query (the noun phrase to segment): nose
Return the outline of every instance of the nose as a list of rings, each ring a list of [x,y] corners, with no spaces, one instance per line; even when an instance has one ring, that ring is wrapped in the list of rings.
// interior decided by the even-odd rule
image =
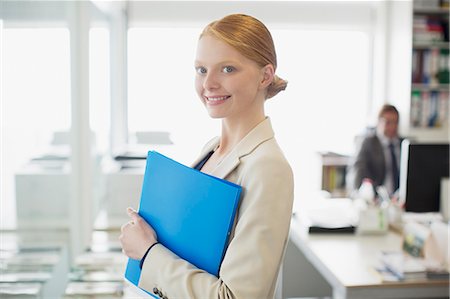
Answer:
[[[204,89],[209,90],[217,89],[220,85],[218,79],[216,75],[212,73],[208,73],[204,78],[203,85]]]

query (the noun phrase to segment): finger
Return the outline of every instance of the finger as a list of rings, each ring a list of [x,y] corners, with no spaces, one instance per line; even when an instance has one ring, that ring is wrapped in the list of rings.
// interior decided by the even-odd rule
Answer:
[[[127,211],[128,213],[132,212],[136,212],[136,210],[131,207],[127,207]]]
[[[132,209],[134,208],[128,207],[127,210],[127,214],[131,217],[133,213],[137,213],[136,210]]]
[[[133,209],[132,208],[128,208],[127,211],[128,215],[131,217],[132,221],[132,222],[136,223],[140,217],[138,213]]]

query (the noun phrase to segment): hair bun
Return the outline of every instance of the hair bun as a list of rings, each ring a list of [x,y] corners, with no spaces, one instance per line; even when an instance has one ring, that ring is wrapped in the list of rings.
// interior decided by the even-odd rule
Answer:
[[[285,90],[287,86],[288,83],[289,82],[281,78],[276,75],[274,75],[274,78],[272,83],[268,86],[267,90],[267,94],[266,99],[272,98],[273,97],[279,93],[281,91]]]

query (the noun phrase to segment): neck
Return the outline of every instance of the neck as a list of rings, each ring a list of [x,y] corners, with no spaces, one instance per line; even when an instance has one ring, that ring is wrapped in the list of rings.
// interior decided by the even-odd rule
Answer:
[[[238,120],[229,119],[227,118],[222,120],[222,132],[219,146],[217,150],[219,155],[225,155],[233,149],[249,132],[265,119],[264,107],[259,111],[251,112],[253,113],[247,112],[246,118],[242,117]]]

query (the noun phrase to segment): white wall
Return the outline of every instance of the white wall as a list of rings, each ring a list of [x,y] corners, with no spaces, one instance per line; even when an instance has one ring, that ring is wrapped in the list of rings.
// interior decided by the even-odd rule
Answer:
[[[389,1],[387,4],[388,11],[387,20],[387,67],[385,76],[386,80],[386,100],[395,105],[399,111],[400,115],[400,131],[404,133],[408,132],[409,124],[409,114],[411,90],[412,47],[412,1]]]

